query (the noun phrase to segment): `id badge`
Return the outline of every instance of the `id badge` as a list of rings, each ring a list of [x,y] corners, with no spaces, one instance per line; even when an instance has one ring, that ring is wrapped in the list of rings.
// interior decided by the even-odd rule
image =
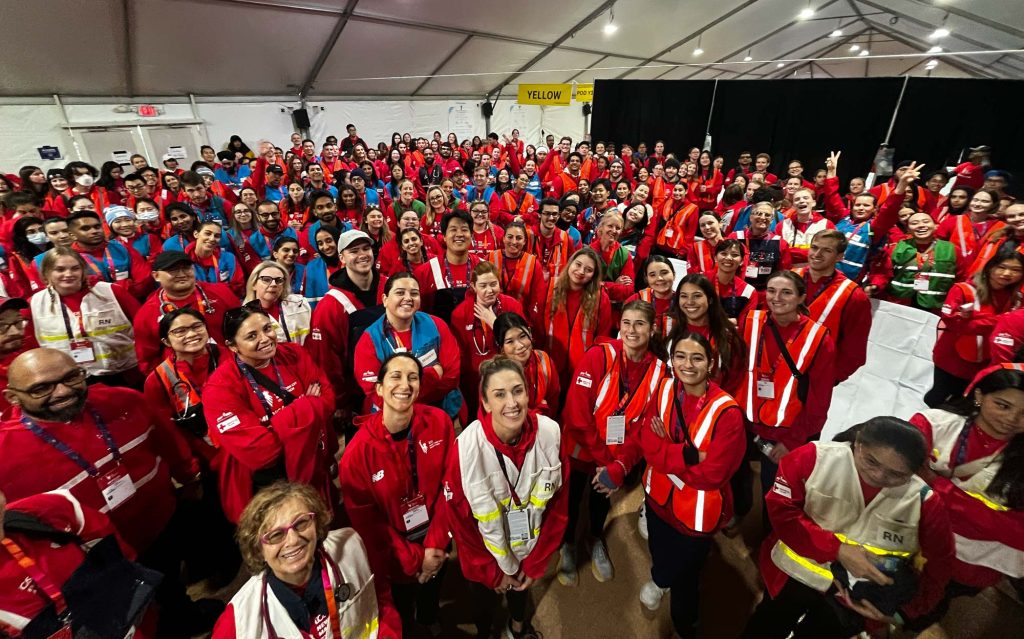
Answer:
[[[756,264],[750,264],[745,268],[745,272],[744,276],[748,278],[756,278],[758,275],[758,268]]]
[[[133,496],[137,492],[134,483],[123,464],[117,464],[113,469],[96,478],[106,503],[109,508],[113,510]]]
[[[624,444],[625,438],[626,423],[625,416],[621,415],[614,415],[607,418],[606,427],[606,445],[620,445]]]
[[[115,273],[115,280],[119,281],[126,280],[130,277],[130,273],[126,271],[122,272],[117,270]]]
[[[94,362],[96,358],[91,341],[87,339],[70,340],[70,353],[74,361],[79,364],[85,364]]]
[[[429,522],[429,515],[427,510],[425,497],[421,492],[401,502],[402,514],[406,532],[414,531]]]
[[[915,291],[921,292],[928,291],[929,279],[926,275],[918,274],[915,278],[913,287]]]
[[[674,235],[674,229],[670,228],[666,228],[668,229],[665,229],[664,234],[666,238],[672,238]]]
[[[221,271],[219,274],[219,278],[220,282],[226,282],[228,281],[230,277],[230,273],[226,271]]]
[[[770,275],[772,272],[772,265],[760,265],[758,268],[758,275]]]
[[[529,518],[527,510],[511,509],[506,514],[509,532],[509,538],[510,542],[527,542],[531,537]]]
[[[430,349],[418,358],[421,364],[425,368],[434,365],[438,363],[438,359],[437,354],[435,349]]]
[[[774,384],[772,379],[767,376],[760,376],[757,381],[757,397],[763,399],[774,399]]]

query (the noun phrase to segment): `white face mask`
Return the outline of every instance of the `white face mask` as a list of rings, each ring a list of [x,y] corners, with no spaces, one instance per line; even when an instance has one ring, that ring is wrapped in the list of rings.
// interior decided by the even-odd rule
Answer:
[[[26,239],[31,243],[37,246],[41,246],[45,245],[48,241],[47,237],[45,232],[40,232],[36,233],[26,234]]]
[[[136,219],[141,222],[146,222],[144,223],[152,222],[158,220],[159,216],[158,212],[154,211],[145,211],[137,214]]]
[[[75,180],[78,185],[84,187],[91,187],[94,183],[94,177],[90,174],[84,174],[76,177]]]

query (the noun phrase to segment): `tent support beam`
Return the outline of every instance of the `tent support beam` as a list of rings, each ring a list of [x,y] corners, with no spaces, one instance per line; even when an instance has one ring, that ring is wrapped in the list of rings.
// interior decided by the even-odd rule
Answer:
[[[827,53],[836,48],[845,44],[869,31],[869,27],[864,28],[849,35],[836,42],[831,42],[816,51],[810,55],[803,57],[816,58]],[[811,41],[803,44],[782,54],[778,59],[784,59],[793,54],[805,48],[815,41]],[[738,79],[749,74],[754,71],[771,63],[764,63],[756,66],[751,66],[746,70],[730,79],[734,79]],[[766,74],[770,77],[776,77],[777,71]],[[783,72],[784,75],[788,72]]]
[[[870,27],[865,27],[859,31],[851,34],[835,42],[832,42],[825,46],[817,50],[807,57],[812,58],[819,58],[830,53],[835,50],[844,46],[851,41],[871,31]],[[785,77],[792,69],[786,69],[767,75],[767,79],[780,79]]]
[[[1012,36],[1017,38],[1024,39],[1024,30],[1018,29],[1006,24],[989,19],[967,10],[959,8],[950,3],[947,4],[937,5],[934,0],[909,0],[917,4],[925,5],[935,9],[950,13],[985,26],[992,29]]]
[[[641,67],[671,52],[680,46],[735,15],[755,2],[757,0],[747,0],[708,23],[698,28],[681,39],[677,41],[640,63]],[[616,79],[622,79],[639,69],[630,69],[620,74]]]
[[[329,56],[335,47],[355,8],[359,0],[349,0],[343,12],[339,15],[335,26],[324,45],[299,92],[300,100],[305,100],[313,86]]]
[[[124,36],[124,51],[125,59],[124,63],[125,83],[126,92],[131,96],[135,94],[135,84],[134,80],[135,72],[133,38],[133,25],[131,4],[130,0],[122,0],[122,11]]]
[[[423,80],[412,93],[414,96],[418,94],[433,77],[432,76],[437,75],[468,43],[474,36],[468,34],[437,66],[429,75],[432,77],[423,78]]]
[[[866,21],[881,33],[904,45],[918,50],[923,53],[928,50],[929,45],[911,36],[900,34],[896,32],[870,20]],[[966,61],[957,60],[951,56],[943,56],[942,60],[948,64],[972,76],[976,77],[980,76],[990,79],[1002,79],[1001,77],[993,74],[983,69],[974,66]]]

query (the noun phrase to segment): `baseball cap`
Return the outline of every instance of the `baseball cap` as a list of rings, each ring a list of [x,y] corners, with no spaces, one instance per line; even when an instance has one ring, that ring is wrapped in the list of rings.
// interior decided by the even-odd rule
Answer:
[[[284,170],[279,165],[275,164],[270,164],[265,171],[269,172],[283,174]]]
[[[152,269],[154,271],[164,271],[174,266],[183,262],[191,263],[191,258],[185,253],[181,251],[163,251],[155,258]]]
[[[337,243],[337,250],[340,252],[348,248],[356,242],[363,241],[372,244],[372,241],[368,234],[360,230],[352,229],[341,234]]]
[[[205,167],[198,167],[195,172],[200,175],[204,175],[212,177],[216,174],[214,172],[212,169]]]
[[[0,312],[7,310],[21,310],[29,308],[29,304],[25,299],[18,297],[0,297]]]

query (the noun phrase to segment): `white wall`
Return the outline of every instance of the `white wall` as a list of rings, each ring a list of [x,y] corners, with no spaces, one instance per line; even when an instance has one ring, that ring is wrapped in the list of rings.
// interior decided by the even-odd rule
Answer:
[[[484,137],[488,131],[477,100],[453,101],[441,100],[431,101],[390,100],[386,101],[313,101],[309,103],[312,138],[320,142],[328,135],[344,136],[346,123],[356,123],[361,137],[371,143],[389,141],[393,130],[429,137],[437,129],[445,136],[449,131],[450,110],[461,104],[469,114],[473,133]],[[22,165],[33,164],[48,169],[78,158],[70,135],[63,129],[60,109],[52,104],[0,104],[0,171],[14,174]],[[198,103],[198,112],[205,125],[209,143],[217,149],[224,148],[230,136],[236,134],[252,147],[261,138],[267,138],[285,148],[293,131],[291,111],[300,106],[298,102],[267,101],[246,103]],[[580,104],[562,107],[520,106],[513,100],[499,100],[495,106],[490,129],[501,134],[519,128],[523,141],[537,145],[547,134],[571,136],[576,141],[584,135],[584,121]],[[66,104],[69,124],[130,124],[172,120],[190,120],[193,116],[189,104],[157,104],[164,112],[155,118],[140,118],[133,113],[116,113],[114,107],[135,102],[125,99],[113,98],[106,104]],[[40,160],[37,146],[59,146],[63,159],[56,161]]]

